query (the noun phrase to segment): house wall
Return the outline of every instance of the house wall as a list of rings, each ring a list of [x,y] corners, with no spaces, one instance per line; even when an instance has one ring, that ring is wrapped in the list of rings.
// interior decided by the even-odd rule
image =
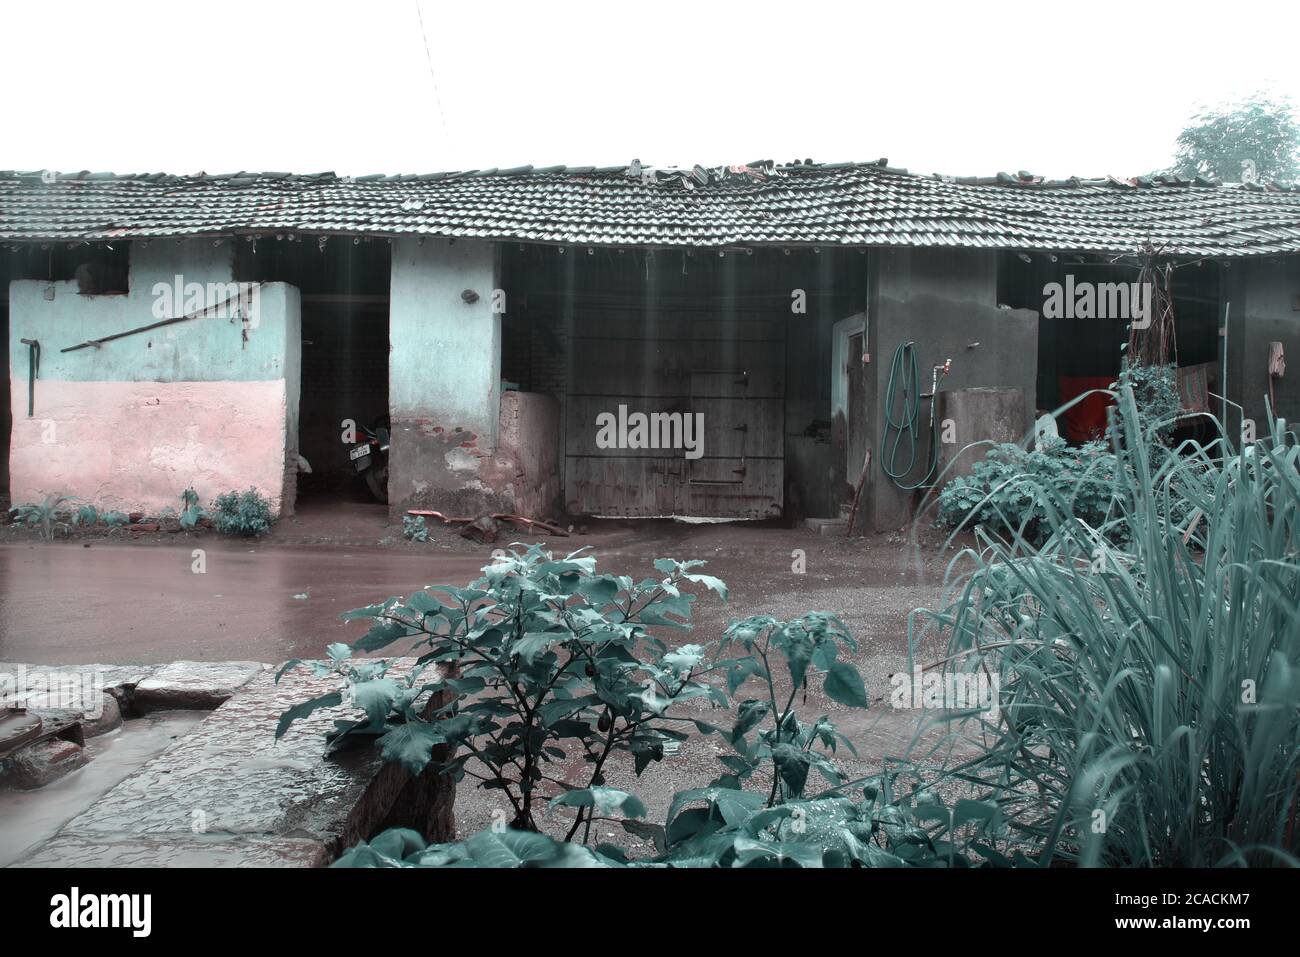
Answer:
[[[1026,411],[1017,431],[1027,433],[1032,424],[1037,370],[1037,313],[1027,310],[998,308],[996,256],[992,251],[898,249],[878,251],[869,257],[870,285],[868,320],[870,362],[867,391],[874,400],[869,416],[868,440],[873,453],[872,476],[865,506],[875,531],[898,529],[912,522],[919,495],[898,488],[883,472],[881,437],[884,411],[889,401],[888,382],[893,355],[901,342],[916,342],[921,392],[930,392],[932,366],[952,358],[952,369],[940,390],[996,386],[1023,389]],[[921,427],[913,482],[923,474],[929,449],[929,399],[920,404]],[[985,437],[955,435],[958,447]],[[900,460],[907,457],[905,441]]]
[[[513,510],[512,496],[506,491],[511,466],[496,461],[500,415],[501,315],[492,312],[492,290],[497,287],[497,254],[493,243],[405,239],[393,242],[389,331],[389,399],[392,433],[389,467],[389,503],[395,514],[411,507],[429,507],[459,516]],[[468,289],[477,293],[477,301],[467,303],[461,294]]]
[[[1228,320],[1228,398],[1242,406],[1241,412],[1229,406],[1228,427],[1235,440],[1240,434],[1240,415],[1253,419],[1259,436],[1267,433],[1266,402],[1269,390],[1267,363],[1269,342],[1280,341],[1289,360],[1287,374],[1273,382],[1275,403],[1274,414],[1287,420],[1291,427],[1300,420],[1300,256],[1233,261],[1222,266],[1222,296],[1230,305]],[[1211,398],[1211,410],[1219,414],[1219,403]]]
[[[193,485],[203,503],[228,490],[255,487],[271,499],[276,512],[292,510],[292,465],[296,460],[296,440],[299,297],[294,287],[276,283],[260,286],[257,320],[198,318],[73,352],[60,352],[66,347],[155,322],[155,283],[230,283],[232,254],[229,241],[156,242],[132,246],[130,289],[126,295],[81,296],[75,282],[15,281],[10,284],[9,356],[11,403],[15,409],[10,461],[11,493],[14,502],[37,501],[49,494],[69,495],[107,509],[154,511],[179,506],[181,490]],[[42,346],[33,417],[27,417],[28,351],[22,338],[37,338]],[[167,317],[183,313],[182,302]]]

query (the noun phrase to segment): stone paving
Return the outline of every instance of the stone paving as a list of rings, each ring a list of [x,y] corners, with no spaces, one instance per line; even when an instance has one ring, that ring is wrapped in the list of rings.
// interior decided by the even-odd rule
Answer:
[[[153,700],[194,701],[193,695],[231,691],[231,696],[195,728],[62,827],[58,833],[13,866],[319,866],[367,831],[387,810],[376,805],[392,795],[368,797],[380,763],[373,749],[361,749],[323,760],[324,734],[336,719],[356,717],[357,710],[339,707],[320,710],[294,724],[278,742],[273,734],[280,715],[288,707],[340,687],[338,678],[315,678],[305,668],[289,672],[278,685],[265,665],[240,662],[206,667],[210,682],[205,689],[191,663],[160,668],[138,681],[135,691],[172,696]],[[245,685],[232,688],[246,674]]]

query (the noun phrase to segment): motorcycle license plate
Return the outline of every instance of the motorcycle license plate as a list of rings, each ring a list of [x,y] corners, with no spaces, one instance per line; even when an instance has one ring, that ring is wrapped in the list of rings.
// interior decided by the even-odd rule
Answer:
[[[362,444],[351,450],[350,457],[354,462],[371,454],[371,450],[369,444]]]

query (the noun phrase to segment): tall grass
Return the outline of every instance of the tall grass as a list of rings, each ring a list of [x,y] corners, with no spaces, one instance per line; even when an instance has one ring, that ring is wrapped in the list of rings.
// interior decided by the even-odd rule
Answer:
[[[1300,538],[1300,453],[1282,421],[1271,421],[1269,435],[1240,451],[1223,437],[1205,445],[1187,443],[1172,452],[1150,448],[1129,387],[1118,394],[1113,502],[1105,520],[1092,527],[1071,515],[1070,491],[1024,477],[1051,524],[1051,536],[1037,549],[1015,532],[1003,538],[977,527],[977,547],[965,551],[951,566],[949,599],[943,611],[917,613],[949,637],[947,669],[996,669],[1001,683],[1001,713],[986,722],[978,756],[949,766],[948,777],[975,785],[1003,807],[1009,843],[1046,865],[1171,866],[1299,864],[1296,826],[1300,741]]]

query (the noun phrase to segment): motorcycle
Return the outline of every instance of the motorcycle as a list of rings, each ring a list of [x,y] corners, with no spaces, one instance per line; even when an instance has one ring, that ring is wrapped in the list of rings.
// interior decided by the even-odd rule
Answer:
[[[370,427],[360,426],[361,441],[354,445],[349,452],[350,459],[356,471],[362,474],[369,489],[376,499],[385,504],[388,500],[387,484],[388,480],[388,456],[390,445],[390,421],[385,417]]]

